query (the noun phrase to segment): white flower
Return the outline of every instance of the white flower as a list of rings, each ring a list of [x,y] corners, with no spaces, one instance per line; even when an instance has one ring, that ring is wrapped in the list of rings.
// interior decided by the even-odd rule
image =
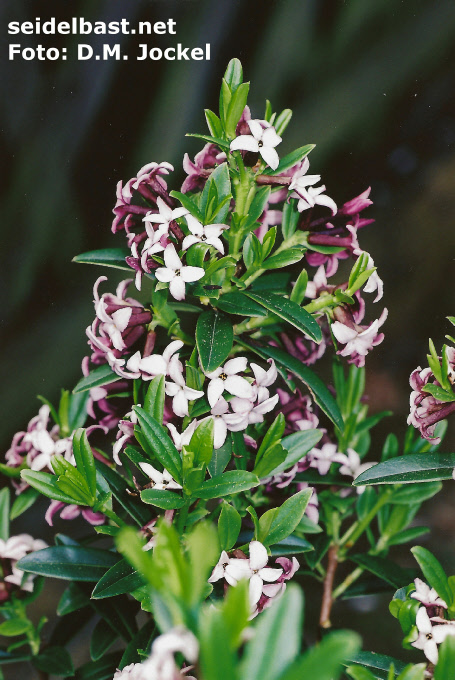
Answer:
[[[187,223],[191,234],[185,237],[182,244],[182,250],[186,250],[193,245],[197,243],[205,243],[214,247],[222,254],[224,254],[224,246],[220,238],[219,238],[223,231],[229,227],[223,224],[212,224],[204,226],[195,218],[190,213],[186,217]]]
[[[228,360],[224,366],[205,374],[210,380],[207,391],[207,396],[210,406],[213,407],[218,401],[225,390],[233,395],[250,399],[254,398],[254,390],[250,383],[244,378],[236,374],[246,371],[247,363],[246,357],[236,357],[236,358]]]
[[[347,456],[337,451],[337,445],[330,443],[325,443],[320,450],[316,448],[311,450],[309,454],[310,458],[310,467],[316,468],[321,476],[325,476],[328,472],[333,462],[341,463],[346,465],[348,462]]]
[[[219,449],[224,443],[226,439],[228,428],[228,422],[229,424],[229,429],[232,429],[233,414],[228,412],[229,410],[229,404],[222,396],[211,409],[211,417],[213,418],[214,426],[214,449]]]
[[[154,468],[151,464],[144,462],[140,462],[139,465],[142,470],[150,479],[153,484],[153,488],[157,490],[178,490],[182,488],[172,477],[167,470],[160,472]]]
[[[158,197],[157,200],[157,204],[159,211],[158,213],[149,212],[143,219],[146,224],[146,229],[149,236],[151,236],[151,232],[150,228],[147,228],[147,223],[156,223],[160,225],[159,229],[162,234],[168,233],[170,223],[175,220],[188,214],[189,212],[186,208],[180,207],[173,210],[166,204],[162,198]]]
[[[249,120],[247,123],[251,131],[251,135],[242,135],[237,137],[231,142],[230,151],[238,150],[242,150],[259,153],[265,162],[274,170],[279,166],[279,157],[275,147],[281,143],[282,139],[276,132],[275,128],[266,121],[262,120]]]
[[[226,567],[230,564],[231,560],[228,555],[226,551],[223,550],[220,556],[219,560],[217,564],[214,568],[208,582],[212,583],[217,581],[222,578],[226,578]],[[230,585],[235,585],[235,583],[233,584]]]
[[[427,584],[417,577],[414,582],[416,590],[411,594],[411,598],[415,599],[419,601],[423,604],[427,606],[438,606],[447,609],[447,605],[445,601],[438,596],[438,594],[434,588],[430,588]]]
[[[279,569],[267,567],[268,557],[266,548],[258,541],[252,541],[249,546],[249,560],[236,559],[232,559],[225,569],[225,578],[229,577],[236,582],[244,578],[249,578],[249,597],[250,605],[252,609],[256,606],[262,594],[264,585],[264,581],[269,583],[277,581],[284,571],[280,567]]]
[[[198,424],[197,420],[193,420],[181,434],[179,434],[175,426],[171,423],[167,423],[167,427],[171,434],[174,444],[178,451],[181,451],[183,447],[189,444],[196,428]]]
[[[167,395],[173,397],[172,407],[174,414],[180,417],[189,416],[189,402],[204,396],[204,391],[196,390],[187,386],[183,377],[183,373],[179,369],[178,365],[174,362],[171,362],[169,369],[170,376],[174,382],[165,382],[165,391]]]
[[[359,330],[348,326],[338,321],[331,324],[332,331],[336,339],[346,346],[338,353],[343,356],[348,356],[353,354],[357,354],[361,356],[366,356],[371,349],[378,343],[379,329],[383,324],[387,317],[387,308],[384,311],[379,319],[377,319],[364,330]]]
[[[269,393],[266,388],[273,384],[277,378],[277,370],[273,359],[269,359],[270,368],[266,370],[254,363],[250,364],[252,370],[255,377],[255,386],[257,390],[257,397],[259,402],[262,402],[269,398]]]
[[[289,191],[295,191],[298,196],[306,197],[306,191],[308,187],[318,183],[321,179],[321,175],[317,174],[313,175],[307,175],[310,165],[308,157],[306,157],[302,163],[301,167],[296,170],[292,177],[292,180],[289,186]]]
[[[324,265],[320,265],[315,274],[312,281],[308,281],[305,293],[305,297],[312,299],[316,298],[318,294],[321,289],[327,287],[327,279],[325,270]]]
[[[144,380],[149,380],[159,375],[168,375],[169,373],[171,364],[177,366],[179,370],[183,371],[183,367],[176,353],[182,348],[184,343],[179,340],[175,340],[167,346],[162,355],[158,354],[153,354],[143,358],[139,351],[132,355],[128,361],[126,367],[131,372],[130,377],[137,378],[141,377]]]
[[[16,567],[16,562],[28,554],[43,549],[48,545],[43,541],[39,539],[35,539],[31,536],[27,534],[20,534],[11,537],[6,540],[0,539],[0,558],[3,560],[11,560],[11,573],[4,576],[4,581],[12,584],[28,592],[33,592],[33,576],[29,574],[24,582],[24,572]]]
[[[348,448],[347,451],[346,462],[340,467],[339,472],[343,475],[350,476],[356,479],[360,474],[378,463],[375,462],[362,463],[359,455],[353,448]],[[358,494],[364,493],[365,486],[358,486],[356,489]]]
[[[200,279],[204,276],[205,272],[203,268],[183,265],[177,253],[173,244],[169,244],[164,251],[164,261],[166,266],[155,270],[155,275],[158,281],[169,283],[169,289],[172,296],[179,301],[185,299],[185,283],[194,282]]]
[[[427,658],[431,663],[436,664],[438,660],[438,645],[442,643],[448,635],[455,635],[455,625],[445,624],[433,626],[425,607],[420,607],[417,613],[416,623],[419,633],[418,637],[412,644],[415,648],[422,650]]]
[[[193,634],[182,626],[178,626],[159,636],[153,641],[150,657],[142,663],[131,664],[115,673],[113,680],[175,680],[180,677],[184,677],[176,665],[174,658],[175,653],[179,652],[191,663],[196,663],[199,652],[199,643]]]
[[[327,206],[334,216],[337,212],[337,206],[333,199],[323,193],[327,190],[324,184],[319,187],[309,186],[305,188],[296,187],[296,193],[291,196],[299,198],[297,208],[299,212],[312,208],[316,205]]]
[[[262,401],[258,401],[255,405],[255,401],[250,399],[235,397],[231,400],[230,404],[235,415],[239,419],[235,422],[233,422],[230,428],[233,431],[238,431],[246,429],[249,424],[255,424],[263,422],[265,414],[273,410],[279,401],[279,395],[268,398],[268,390],[262,387],[262,396],[267,397]]]
[[[31,470],[40,471],[51,466],[51,460],[56,453],[64,456],[67,461],[73,461],[72,448],[72,436],[61,439],[56,438],[57,436],[58,428],[54,428],[50,433],[47,429],[50,411],[49,406],[43,405],[40,409],[34,428],[25,434],[22,441],[31,445],[32,449],[27,456],[27,463]]]

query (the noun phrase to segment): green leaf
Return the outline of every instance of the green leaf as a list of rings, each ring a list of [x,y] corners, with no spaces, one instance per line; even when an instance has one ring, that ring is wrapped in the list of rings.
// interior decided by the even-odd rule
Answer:
[[[90,601],[86,593],[80,589],[80,587],[75,583],[71,583],[64,591],[57,606],[57,615],[62,616],[80,610],[90,605]]]
[[[16,497],[11,508],[10,519],[13,520],[17,518],[32,506],[40,495],[39,491],[31,487],[29,487],[23,491],[20,495]]]
[[[147,390],[144,405],[144,410],[148,413],[160,424],[162,424],[163,420],[165,393],[165,383],[164,374],[153,378]]]
[[[140,527],[144,526],[150,519],[150,513],[149,509],[145,507],[141,501],[132,496],[128,492],[130,489],[125,479],[114,470],[100,461],[96,461],[96,465],[98,473],[106,482],[114,497],[122,507],[134,520]]]
[[[393,535],[387,542],[389,546],[398,545],[410,542],[415,542],[417,539],[426,534],[431,530],[427,527],[412,527],[401,531]]]
[[[319,443],[323,435],[323,430],[312,429],[310,430],[299,431],[285,437],[281,442],[283,448],[287,451],[287,455],[284,461],[269,473],[271,475],[277,475],[289,468],[299,461],[312,449]]]
[[[256,461],[253,471],[261,480],[269,476],[277,467],[283,463],[286,458],[287,453],[280,442],[274,443],[274,445],[267,449],[259,461]]]
[[[88,486],[93,502],[96,498],[96,470],[93,453],[87,437],[86,431],[82,428],[75,431],[73,438],[73,452],[77,469],[83,476]]]
[[[194,453],[194,466],[195,468],[202,464],[208,466],[212,458],[214,442],[214,418],[208,418],[199,424],[192,436],[190,442],[186,448],[190,451]]]
[[[176,493],[166,490],[157,490],[153,488],[148,489],[141,490],[141,500],[145,503],[150,504],[163,509],[180,509],[185,503],[184,499]]]
[[[304,250],[300,247],[292,247],[284,251],[273,255],[265,260],[262,264],[262,268],[267,270],[272,269],[280,269],[282,268],[298,262],[304,257]]]
[[[242,344],[258,354],[264,358],[270,358],[274,359],[278,367],[286,369],[291,372],[305,384],[310,390],[316,402],[320,407],[341,431],[343,431],[344,425],[342,416],[337,403],[323,381],[308,368],[297,359],[281,349],[270,346],[265,347],[261,347],[242,341]]]
[[[308,275],[307,270],[303,269],[297,279],[294,285],[290,296],[290,300],[300,305],[303,301],[305,297],[306,290],[308,282]]]
[[[221,475],[205,481],[193,494],[197,498],[207,499],[217,498],[247,490],[259,485],[259,481],[258,477],[250,472],[239,470],[227,471]]]
[[[125,650],[119,665],[119,669],[122,669],[132,663],[139,663],[142,659],[138,650],[143,650],[147,652],[149,650],[150,642],[153,636],[155,629],[155,623],[153,620],[149,620],[138,632],[132,639]]]
[[[189,194],[184,194],[180,192],[176,191],[171,191],[170,196],[178,200],[182,205],[185,208],[201,223],[204,221],[204,215],[200,210],[194,198]]]
[[[221,137],[223,133],[223,128],[221,122],[219,118],[215,113],[208,109],[205,109],[204,113],[205,113],[206,120],[210,133],[217,138]]]
[[[64,647],[48,647],[33,659],[34,666],[40,670],[50,675],[71,676],[74,674],[74,666],[69,652]]]
[[[219,300],[216,302],[217,308],[218,308],[225,312],[244,316],[261,317],[265,316],[263,306],[256,303],[242,292],[231,292],[220,296]]]
[[[235,544],[239,535],[241,526],[241,518],[235,507],[224,501],[218,522],[218,532],[221,550],[230,550]]]
[[[93,662],[89,662],[78,668],[75,676],[75,680],[111,680],[117,669],[121,656],[121,652],[115,652],[105,656],[97,661]]]
[[[366,470],[354,480],[353,485],[358,486],[369,484],[394,484],[399,483],[403,484],[417,482],[429,482],[452,479],[452,474],[455,467],[455,454],[437,454],[426,453],[422,454],[411,454],[387,460]]]
[[[84,263],[116,268],[131,272],[132,270],[127,264],[125,260],[126,257],[131,255],[129,248],[108,248],[91,251],[75,256],[72,261],[76,263]]]
[[[70,395],[68,411],[68,423],[69,433],[81,427],[83,427],[87,418],[87,404],[89,397],[89,393],[87,392]]]
[[[118,633],[112,629],[110,625],[103,619],[100,619],[96,625],[91,635],[90,642],[90,657],[95,661],[104,656],[107,651],[118,638]]]
[[[314,678],[318,680],[339,680],[343,670],[342,664],[359,649],[361,641],[359,637],[356,633],[348,631],[338,631],[325,637],[319,645],[312,648],[302,657],[293,664],[280,678],[280,680],[301,680],[308,678]]]
[[[270,552],[273,557],[292,555],[309,552],[315,550],[311,543],[304,538],[299,537],[295,535],[291,535],[286,538],[276,543],[270,547]]]
[[[237,125],[241,117],[247,102],[249,90],[249,83],[243,83],[238,85],[233,94],[228,107],[225,124],[227,136],[231,138],[235,137]]]
[[[200,644],[199,663],[201,671],[201,676],[206,680],[240,680],[236,668],[236,659],[233,648],[227,642],[230,636],[230,628],[228,624],[224,619],[222,612],[218,611],[214,608],[207,608],[200,617],[199,632],[198,638]]]
[[[299,148],[283,157],[280,162],[276,170],[268,169],[263,174],[273,175],[277,175],[284,172],[298,163],[302,160],[315,148],[315,144],[309,144]]]
[[[236,92],[235,91],[243,81],[243,72],[242,65],[239,59],[235,58],[229,61],[224,77],[226,83],[232,92]]]
[[[427,582],[450,607],[453,601],[453,594],[444,570],[438,560],[426,549],[421,546],[414,546],[411,550],[423,573]]]
[[[12,637],[19,636],[23,634],[30,629],[32,625],[30,621],[22,619],[17,618],[8,620],[0,624],[0,635],[7,637]]]
[[[100,387],[120,380],[120,377],[114,373],[108,364],[103,364],[90,372],[88,376],[84,376],[77,384],[73,391],[74,395],[75,394],[87,391],[95,387]]]
[[[368,670],[360,666],[351,666],[346,669],[347,675],[355,680],[376,680],[376,676],[374,675]],[[393,677],[395,677],[395,673]]]
[[[451,402],[455,401],[455,394],[451,390],[450,392],[437,385],[427,384],[422,388],[422,392],[423,391],[430,394],[434,397],[439,401],[444,402]]]
[[[208,466],[209,473],[212,478],[219,477],[223,472],[231,459],[232,453],[232,442],[231,437],[228,436],[222,447],[214,449],[211,460]]]
[[[357,664],[373,672],[375,677],[386,680],[388,676],[388,672],[391,665],[393,665],[397,674],[402,672],[406,668],[406,664],[389,656],[372,652],[361,651],[355,656],[351,654],[348,657],[349,662]]]
[[[290,324],[310,337],[314,342],[319,343],[322,339],[322,332],[320,327],[314,317],[296,303],[284,297],[271,293],[264,293],[260,294],[254,293],[246,293],[249,297],[269,311],[270,311],[286,321]]]
[[[304,489],[286,500],[279,508],[271,523],[269,531],[267,536],[263,538],[264,545],[272,545],[277,543],[288,537],[296,528],[301,520],[312,494],[312,489]]]
[[[197,321],[196,332],[196,342],[202,367],[204,372],[208,373],[213,371],[217,368],[227,359],[232,348],[234,334],[232,325],[228,318],[221,314],[214,311],[210,311],[202,313]]]
[[[408,505],[414,503],[421,503],[431,498],[439,492],[442,488],[442,482],[427,482],[425,483],[416,483],[411,485],[407,485],[403,488],[397,490],[391,498],[390,502],[399,505]]]
[[[6,541],[9,537],[10,508],[10,493],[9,488],[6,487],[0,490],[0,540]]]
[[[142,431],[153,451],[155,456],[176,481],[180,484],[182,483],[182,464],[180,456],[172,441],[163,426],[159,423],[142,408],[135,406],[134,409],[137,414]]]
[[[276,130],[277,134],[281,136],[284,132],[289,124],[292,117],[292,110],[286,109],[279,114],[274,123],[274,126]]]
[[[56,476],[51,474],[30,470],[23,470],[21,473],[21,478],[28,484],[41,494],[53,500],[55,500],[69,504],[74,504],[74,497],[63,491],[58,484]]]
[[[241,666],[241,677],[250,680],[273,680],[281,675],[295,659],[299,652],[301,644],[301,633],[303,621],[303,598],[302,591],[294,584],[290,584],[281,598],[269,607],[258,620],[255,636],[246,647]],[[303,678],[316,678],[320,680],[318,672],[307,675],[303,674],[299,676],[299,680]]]
[[[66,580],[79,581],[98,581],[105,573],[111,567],[118,561],[119,556],[106,550],[76,546],[54,546],[27,555],[17,563],[18,568],[24,571],[44,576]]]
[[[454,637],[449,635],[442,643],[439,648],[439,658],[434,671],[434,680],[452,680],[455,666],[455,641]]]
[[[144,580],[138,573],[125,559],[122,559],[112,566],[101,578],[96,585],[91,595],[92,599],[99,599],[117,596],[121,594],[130,593],[144,585]]]
[[[405,583],[409,583],[415,575],[414,570],[405,569],[388,559],[370,555],[354,555],[349,558],[364,569],[374,574],[396,588],[400,587]]]
[[[204,135],[195,133],[188,133],[185,135],[189,137],[201,139],[207,142],[212,143],[216,145],[225,151],[229,151],[229,143],[219,138],[208,135]]]

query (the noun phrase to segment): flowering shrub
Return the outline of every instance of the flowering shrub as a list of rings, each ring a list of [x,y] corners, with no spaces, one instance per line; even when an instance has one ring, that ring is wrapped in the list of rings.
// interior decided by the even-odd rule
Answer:
[[[94,284],[94,321],[86,330],[90,351],[82,363],[82,377],[71,394],[64,390],[57,408],[46,401],[24,431],[15,435],[0,470],[11,479],[16,497],[11,508],[8,488],[0,494],[1,634],[15,638],[0,653],[0,663],[28,660],[47,678],[50,674],[83,679],[175,680],[179,678],[272,680],[357,678],[450,680],[455,662],[455,586],[434,557],[421,546],[412,549],[426,581],[392,561],[394,546],[417,540],[428,530],[413,523],[422,503],[436,494],[455,466],[454,456],[435,453],[445,430],[440,421],[453,410],[453,350],[444,348],[440,359],[432,346],[428,369],[413,373],[410,421],[426,439],[408,430],[402,450],[394,434],[370,456],[371,430],[387,413],[370,415],[364,398],[365,358],[382,340],[387,310],[366,309],[382,300],[383,286],[371,256],[359,246],[360,230],[371,223],[369,189],[341,204],[310,170],[311,143],[284,155],[279,150],[292,112],[274,113],[268,101],[263,119],[251,117],[240,62],[232,60],[222,81],[219,115],[205,111],[210,134],[191,135],[206,142],[194,160],[184,157],[185,180],[179,191],[170,189],[172,165],[150,162],[126,183],[119,181],[112,228],[120,247],[82,254],[75,261],[120,269],[133,274],[113,289],[103,275]],[[390,610],[403,627],[405,647],[422,650],[422,663],[413,665],[362,650],[355,631],[329,632],[331,611],[338,599],[397,589]],[[24,534],[9,538],[9,521],[30,509],[40,494],[50,500],[45,518],[53,526],[81,516],[91,532],[79,541],[57,533],[53,547]],[[36,626],[27,615],[27,605],[39,595],[44,577],[69,581],[56,611],[66,624],[49,632],[41,620]],[[298,576],[315,580],[321,591],[319,643],[302,652],[303,600]],[[90,642],[90,660],[75,670],[66,645],[92,616],[96,622]],[[311,367],[331,354],[333,375],[328,386]]]

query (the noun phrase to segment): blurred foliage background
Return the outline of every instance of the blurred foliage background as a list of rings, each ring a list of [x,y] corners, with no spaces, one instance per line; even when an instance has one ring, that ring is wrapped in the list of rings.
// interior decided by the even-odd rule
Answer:
[[[385,303],[389,310],[385,341],[366,362],[372,410],[391,408],[396,412],[378,435],[378,449],[389,426],[402,435],[408,410],[408,374],[425,359],[428,335],[440,345],[449,326],[444,316],[454,314],[455,200],[455,6],[452,0],[141,0],[73,0],[70,4],[49,0],[2,0],[0,11],[2,31],[0,152],[3,158],[1,242],[2,264],[0,272],[2,348],[0,356],[2,432],[2,448],[5,452],[15,431],[23,428],[38,408],[37,392],[55,401],[62,386],[71,388],[80,377],[80,362],[86,351],[85,327],[92,321],[92,284],[101,271],[70,263],[76,253],[124,242],[109,232],[117,180],[130,178],[145,162],[168,160],[176,166],[175,187],[183,176],[181,162],[184,152],[194,155],[200,144],[183,136],[187,131],[205,132],[203,108],[216,108],[220,79],[230,57],[240,57],[252,86],[250,101],[254,117],[261,117],[266,96],[277,109],[292,107],[295,114],[282,146],[283,153],[306,142],[318,143],[311,157],[313,170],[322,173],[329,194],[340,204],[371,185],[376,224],[361,231],[361,245],[371,252],[385,282]],[[74,56],[76,42],[97,44],[121,42],[130,55],[136,54],[139,41],[159,47],[181,42],[190,48],[211,42],[212,58],[210,62],[95,61],[28,62],[7,60],[7,42],[64,47]],[[73,16],[94,20],[159,21],[173,17],[177,23],[177,36],[7,36],[8,21],[37,18],[65,20]],[[451,491],[431,505],[432,541],[444,563],[455,565],[454,534],[455,503]],[[397,651],[397,624],[390,619],[390,631],[379,644],[367,616],[362,618],[366,641],[378,651]],[[353,625],[351,608],[335,624]],[[452,450],[455,442],[453,423],[445,450]],[[377,602],[362,603],[360,609],[376,607]]]

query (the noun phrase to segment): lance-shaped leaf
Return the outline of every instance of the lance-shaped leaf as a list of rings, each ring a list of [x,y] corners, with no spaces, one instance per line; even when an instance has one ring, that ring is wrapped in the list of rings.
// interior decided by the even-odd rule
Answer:
[[[218,522],[218,533],[221,550],[230,550],[234,545],[239,535],[241,526],[241,516],[233,506],[228,503],[224,502],[222,508]]]
[[[238,470],[232,470],[221,475],[205,481],[193,494],[196,498],[208,499],[217,498],[247,490],[259,485],[259,478],[250,472]]]
[[[291,467],[298,462],[312,449],[318,444],[323,435],[323,430],[312,429],[296,432],[284,438],[281,442],[283,448],[287,451],[287,455],[284,461],[270,472],[271,475],[276,475]]]
[[[319,325],[313,316],[295,302],[284,297],[271,293],[246,293],[249,297],[269,311],[278,316],[304,333],[318,344],[322,339],[322,332]]]
[[[116,268],[132,272],[132,270],[126,263],[125,258],[131,254],[128,248],[106,248],[108,249],[103,249],[91,251],[75,256],[72,261],[76,263],[84,263]]]
[[[145,584],[144,580],[138,573],[125,559],[121,559],[103,575],[95,587],[91,595],[91,599],[99,599],[117,596],[118,595],[132,592]]]
[[[120,377],[114,373],[108,364],[103,364],[90,372],[88,376],[84,376],[77,384],[73,391],[74,394],[84,392],[96,387],[100,387],[114,382],[120,380]]]
[[[447,577],[442,566],[436,558],[426,549],[421,546],[414,546],[411,550],[423,573],[427,582],[450,607],[453,600],[453,594]]]
[[[406,664],[401,661],[389,656],[372,652],[362,651],[355,655],[348,655],[346,661],[349,663],[354,663],[372,672],[375,678],[388,678],[389,667],[393,664],[395,672],[397,675],[405,669]]]
[[[455,454],[426,454],[411,454],[391,459],[370,468],[358,476],[353,482],[355,486],[374,484],[403,484],[417,482],[431,482],[451,479],[455,465]]]
[[[202,464],[208,466],[212,458],[214,442],[214,418],[208,418],[199,424],[192,436],[189,445],[185,448],[194,453],[194,468]]]
[[[99,477],[106,482],[114,497],[121,506],[134,520],[140,527],[144,526],[150,519],[150,512],[139,499],[136,499],[127,492],[131,490],[123,476],[110,467],[99,461],[95,461]]]
[[[178,483],[182,484],[182,463],[179,453],[167,433],[163,426],[159,423],[142,408],[135,406],[134,409],[137,414],[139,423],[143,433],[152,449],[157,459]]]
[[[233,314],[256,317],[264,317],[266,313],[263,306],[256,303],[244,293],[239,291],[237,292],[233,292],[222,295],[216,303],[217,307],[223,311]]]
[[[266,535],[260,537],[265,545],[272,545],[281,541],[288,537],[296,528],[301,520],[312,494],[312,489],[305,489],[290,497],[277,509],[275,508],[264,513],[260,520],[260,524],[264,525],[267,522],[262,519],[270,512],[271,521]]]
[[[31,553],[20,560],[17,564],[19,569],[34,574],[65,580],[95,582],[99,580],[109,568],[113,566],[119,559],[118,555],[109,551],[75,545],[76,546],[55,546]]]
[[[145,489],[141,491],[141,500],[145,503],[150,504],[165,510],[172,509],[180,509],[185,503],[184,499],[176,493],[165,490],[157,490],[152,488],[150,489]]]
[[[162,424],[164,411],[165,389],[165,380],[163,375],[153,378],[147,390],[144,405],[144,410],[148,412],[159,424]]]
[[[70,504],[74,504],[74,498],[59,487],[56,476],[51,474],[38,471],[28,470],[23,470],[21,473],[21,477],[24,481],[43,495],[51,499]]]
[[[409,583],[416,575],[414,570],[405,569],[390,560],[366,554],[352,555],[350,559],[364,569],[372,573],[396,588],[400,587],[405,583]]]
[[[96,470],[93,453],[87,437],[86,431],[81,428],[74,433],[73,440],[73,452],[77,469],[82,475],[87,483],[89,489],[93,500],[94,501],[96,497]]]
[[[276,175],[281,173],[287,170],[295,165],[305,158],[316,146],[313,144],[309,144],[299,148],[283,157],[280,162],[278,166],[275,170],[268,168],[264,171],[264,174],[272,175]]]
[[[315,401],[340,430],[342,431],[344,427],[343,419],[340,410],[336,401],[322,380],[316,374],[294,357],[282,350],[278,348],[270,346],[260,346],[251,344],[242,340],[241,344],[245,347],[253,351],[263,358],[267,359],[272,358],[276,363],[278,368],[285,369],[291,372],[305,384],[310,389]]]
[[[228,318],[221,314],[213,311],[209,311],[200,315],[197,322],[196,331],[196,342],[203,370],[208,373],[219,367],[227,358],[232,348],[234,334],[232,325]]]
[[[48,647],[33,659],[33,665],[39,670],[47,675],[70,676],[74,676],[74,666],[69,652],[63,647]]]
[[[439,648],[439,658],[434,671],[434,680],[452,680],[455,666],[455,638],[449,634]]]

